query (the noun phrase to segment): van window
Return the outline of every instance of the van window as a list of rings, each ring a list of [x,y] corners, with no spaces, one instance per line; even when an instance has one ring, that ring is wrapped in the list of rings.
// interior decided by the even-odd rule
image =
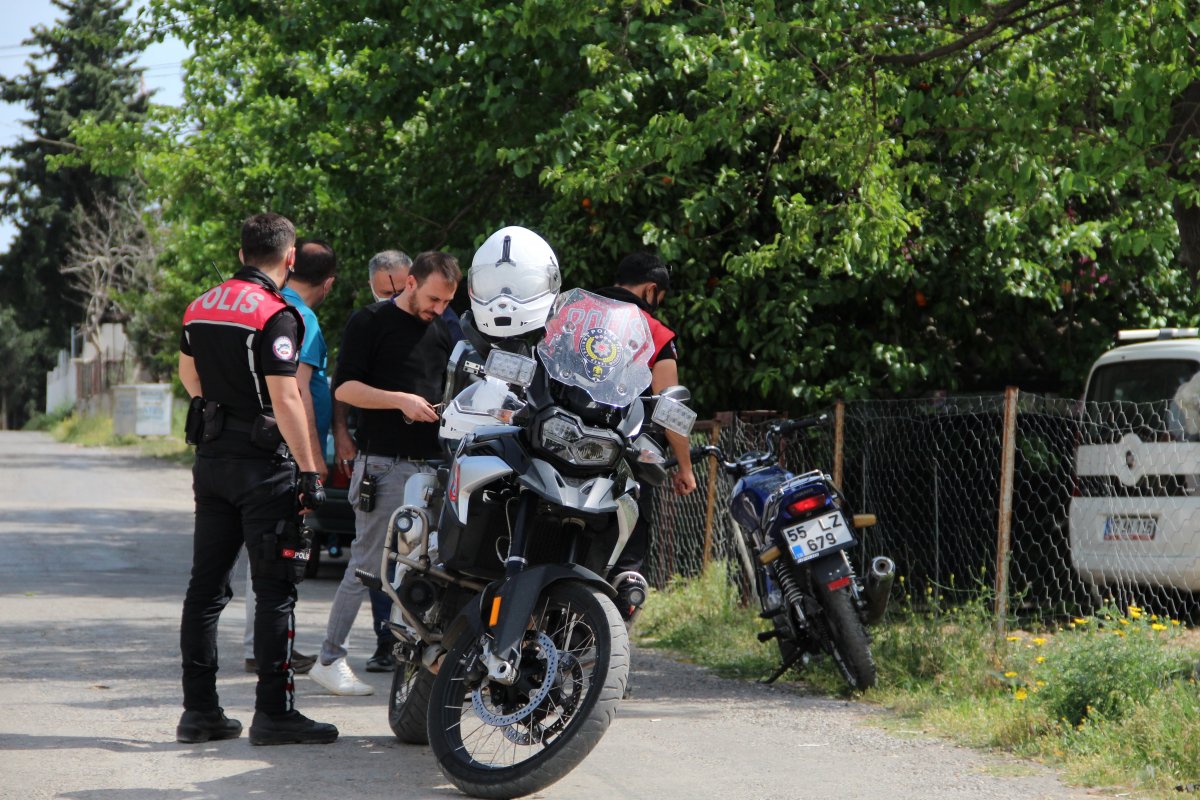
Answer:
[[[1200,362],[1183,359],[1154,359],[1150,360],[1131,360],[1099,366],[1092,374],[1085,399],[1084,422],[1099,426],[1085,431],[1084,440],[1089,443],[1114,442],[1125,432],[1135,432],[1145,441],[1164,441],[1197,440],[1200,436]]]
[[[1090,402],[1131,402],[1136,403],[1153,402],[1173,399],[1181,386],[1189,381],[1200,369],[1200,362],[1180,359],[1176,360],[1159,359],[1155,360],[1130,360],[1101,366],[1095,370],[1089,383],[1086,400]]]

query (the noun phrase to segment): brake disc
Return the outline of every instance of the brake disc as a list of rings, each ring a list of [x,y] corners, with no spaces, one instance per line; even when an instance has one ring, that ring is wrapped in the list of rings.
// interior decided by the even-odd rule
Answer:
[[[545,661],[544,678],[540,686],[530,695],[527,703],[512,713],[506,714],[499,714],[489,708],[483,697],[483,693],[487,687],[486,681],[472,691],[472,702],[474,710],[478,717],[486,723],[498,727],[509,726],[532,715],[549,694],[554,684],[558,671],[560,655],[551,638],[544,633],[538,632],[536,641],[540,648],[537,658]]]

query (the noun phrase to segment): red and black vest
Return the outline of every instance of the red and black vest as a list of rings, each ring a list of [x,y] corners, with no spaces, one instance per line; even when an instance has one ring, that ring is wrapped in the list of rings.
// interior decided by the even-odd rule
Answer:
[[[269,277],[255,268],[243,268],[232,278],[203,294],[189,305],[183,318],[182,352],[194,358],[205,399],[218,402],[230,413],[247,420],[272,407],[266,383],[266,375],[294,375],[298,364],[300,344],[303,339],[303,322],[297,310],[286,303]],[[291,318],[279,318],[282,313]]]

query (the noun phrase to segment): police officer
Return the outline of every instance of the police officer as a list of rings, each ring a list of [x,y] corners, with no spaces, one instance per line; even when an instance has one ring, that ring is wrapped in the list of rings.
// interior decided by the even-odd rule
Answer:
[[[675,333],[654,316],[670,289],[670,268],[655,254],[647,252],[633,252],[624,257],[618,265],[615,285],[597,290],[598,295],[638,305],[652,334],[654,352],[650,362],[652,372],[651,393],[658,393],[679,382]],[[646,491],[639,497],[639,518],[629,539],[609,577],[618,593],[618,607],[625,619],[631,619],[640,604],[627,602],[629,596],[635,594],[644,600],[646,583],[641,573],[650,538],[650,522],[652,511],[652,492]],[[672,487],[677,495],[686,496],[696,489],[687,437],[666,431],[667,442],[678,462],[678,468],[672,478]]]
[[[276,213],[252,215],[242,226],[240,258],[243,266],[232,278],[194,300],[184,314],[178,375],[193,401],[188,423],[188,439],[198,445],[193,473],[196,509],[192,572],[183,608],[181,630],[184,712],[177,728],[177,741],[191,743],[239,737],[242,724],[225,716],[216,691],[218,617],[232,596],[229,577],[242,545],[248,550],[256,596],[255,655],[259,668],[254,717],[250,729],[250,744],[327,743],[337,739],[337,727],[308,719],[294,709],[292,659],[295,583],[302,576],[306,546],[297,523],[299,510],[317,508],[325,497],[317,471],[320,455],[312,451],[304,407],[296,377],[303,326],[300,316],[279,294],[295,261],[295,229],[290,221]]]

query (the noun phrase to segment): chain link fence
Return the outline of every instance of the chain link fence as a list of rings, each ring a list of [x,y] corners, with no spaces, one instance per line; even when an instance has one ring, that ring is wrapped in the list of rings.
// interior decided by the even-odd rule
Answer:
[[[892,556],[903,579],[895,591],[908,593],[917,604],[931,592],[952,603],[983,595],[993,599],[1001,626],[1011,617],[1048,619],[1088,613],[1109,598],[1122,607],[1132,604],[1185,620],[1194,617],[1193,591],[1200,590],[1200,416],[1172,402],[1087,404],[1012,391],[1005,395],[848,403],[828,413],[834,424],[791,436],[782,449],[781,462],[794,473],[817,468],[834,475],[855,512],[875,513],[879,523],[860,532],[861,546],[850,553],[860,573],[875,555]],[[673,575],[697,575],[710,561],[724,563],[748,600],[753,589],[751,553],[743,551],[728,510],[732,480],[705,458],[694,464],[699,488],[687,499],[674,495],[668,485],[655,491],[654,540],[646,576],[655,587],[664,587]],[[727,414],[696,426],[693,444],[719,443],[729,457],[765,448],[765,432],[774,414]]]

